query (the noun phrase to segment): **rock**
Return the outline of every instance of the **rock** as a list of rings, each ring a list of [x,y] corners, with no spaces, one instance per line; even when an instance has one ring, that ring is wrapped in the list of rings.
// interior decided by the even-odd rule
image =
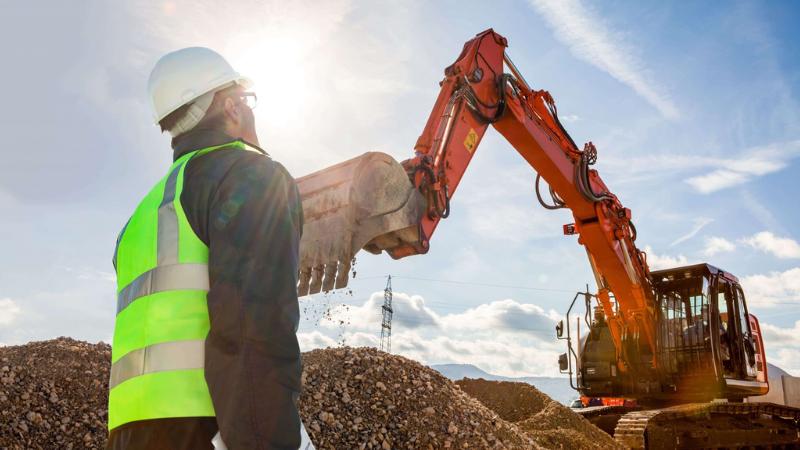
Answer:
[[[458,427],[452,422],[451,421],[448,425],[447,432],[450,434],[454,435],[458,433]]]

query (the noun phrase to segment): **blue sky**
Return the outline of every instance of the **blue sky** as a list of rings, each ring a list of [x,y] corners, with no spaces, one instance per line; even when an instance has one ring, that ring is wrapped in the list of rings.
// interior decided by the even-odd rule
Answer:
[[[93,341],[109,339],[114,325],[114,277],[110,261],[116,234],[140,199],[170,164],[169,140],[151,124],[145,83],[150,70],[162,53],[192,44],[213,47],[256,81],[260,102],[255,114],[261,143],[297,177],[369,150],[382,150],[400,160],[409,157],[437,94],[443,68],[454,60],[466,40],[490,26],[509,39],[509,52],[532,86],[552,92],[566,126],[578,143],[591,140],[599,147],[598,169],[608,185],[633,212],[642,246],[655,266],[707,261],[740,276],[750,305],[764,327],[769,360],[800,376],[800,241],[797,193],[800,168],[800,41],[796,30],[800,9],[789,2],[657,2],[519,1],[365,2],[342,0],[322,2],[101,2],[61,3],[5,2],[0,5],[0,40],[6,60],[0,79],[7,101],[0,115],[4,139],[0,189],[0,343],[12,344],[64,335]],[[381,292],[387,274],[393,274],[396,308],[393,350],[427,363],[467,362],[504,375],[553,374],[560,345],[554,342],[552,326],[574,294],[592,280],[583,249],[560,229],[572,217],[539,208],[533,193],[534,172],[495,131],[485,137],[452,204],[453,215],[438,227],[429,255],[394,261],[385,256],[360,255],[351,292],[304,298],[300,339],[304,348],[332,344],[371,345],[379,338]]]

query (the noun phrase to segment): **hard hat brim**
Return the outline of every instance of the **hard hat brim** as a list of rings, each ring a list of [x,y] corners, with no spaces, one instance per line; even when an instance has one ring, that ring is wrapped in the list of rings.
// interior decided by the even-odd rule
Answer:
[[[246,89],[251,89],[254,85],[253,81],[249,78],[242,76],[236,73],[232,76],[221,80],[217,80],[214,84],[201,92],[193,96],[187,100],[175,105],[166,112],[154,117],[155,124],[158,125],[160,121],[181,107],[194,101],[201,96],[209,92],[218,91],[224,89],[232,84],[236,84]]]

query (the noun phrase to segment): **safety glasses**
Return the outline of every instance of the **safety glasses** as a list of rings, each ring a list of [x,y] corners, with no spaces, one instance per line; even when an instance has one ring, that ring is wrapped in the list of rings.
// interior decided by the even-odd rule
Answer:
[[[253,92],[241,92],[237,94],[237,95],[243,103],[251,109],[255,109],[257,105],[257,95]]]

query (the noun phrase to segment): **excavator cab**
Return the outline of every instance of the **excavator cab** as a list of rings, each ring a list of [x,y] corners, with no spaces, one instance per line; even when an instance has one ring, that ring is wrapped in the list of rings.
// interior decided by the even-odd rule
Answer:
[[[562,367],[568,367],[567,354],[575,358],[577,389],[585,396],[627,396],[649,398],[653,401],[705,401],[715,398],[741,399],[748,396],[763,395],[768,390],[763,343],[757,319],[748,312],[744,294],[735,276],[708,264],[688,266],[651,272],[651,279],[656,301],[658,352],[655,358],[657,365],[653,370],[641,371],[620,367],[607,320],[599,307],[594,307],[594,318],[589,324],[589,333],[577,342],[578,350],[562,355]]]
[[[652,280],[657,299],[660,327],[659,336],[664,345],[660,347],[659,361],[662,368],[674,382],[676,387],[700,395],[707,393],[719,397],[736,399],[766,393],[766,373],[764,363],[763,345],[757,319],[748,312],[745,297],[737,278],[731,274],[708,264],[700,264],[691,266],[651,272]],[[706,380],[717,379],[719,389],[711,389]]]

